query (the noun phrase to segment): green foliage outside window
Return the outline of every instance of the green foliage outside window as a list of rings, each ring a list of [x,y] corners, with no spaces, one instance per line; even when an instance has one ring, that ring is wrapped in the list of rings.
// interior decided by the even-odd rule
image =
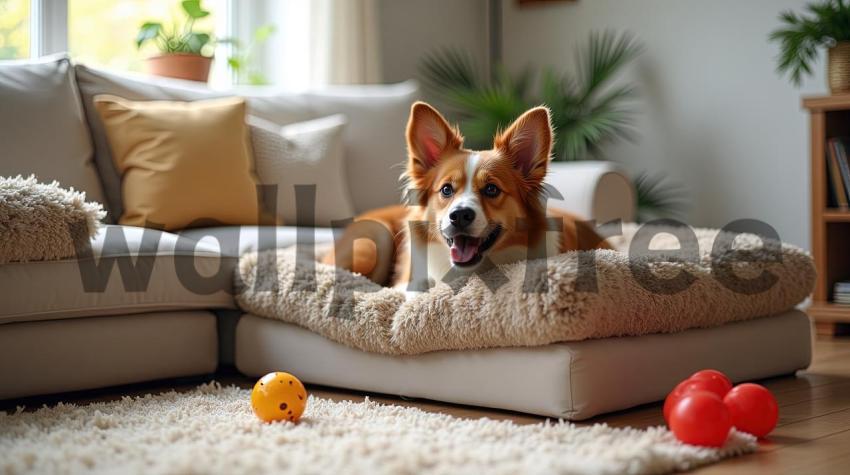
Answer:
[[[12,59],[30,57],[29,27],[30,15],[29,6],[29,0],[0,0],[0,59]]]

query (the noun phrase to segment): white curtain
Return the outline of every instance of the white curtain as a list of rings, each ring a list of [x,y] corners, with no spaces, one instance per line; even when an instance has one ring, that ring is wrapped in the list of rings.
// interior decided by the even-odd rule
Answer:
[[[240,9],[251,9],[242,17],[249,16],[251,28],[270,23],[276,26],[277,32],[263,47],[260,56],[266,75],[271,82],[288,88],[299,89],[331,84],[356,84],[377,83],[381,81],[381,70],[377,0],[264,0],[266,1],[238,2]]]

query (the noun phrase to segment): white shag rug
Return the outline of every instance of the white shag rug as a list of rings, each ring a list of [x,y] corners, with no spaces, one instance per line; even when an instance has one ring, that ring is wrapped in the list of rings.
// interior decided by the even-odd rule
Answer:
[[[249,409],[250,390],[210,383],[184,393],[173,392],[82,406],[64,404],[31,412],[0,413],[0,474],[42,473],[262,474],[266,473],[353,474],[394,473],[477,473],[500,474],[531,473],[663,473],[684,470],[756,449],[754,437],[733,431],[725,447],[719,450],[683,445],[661,426],[644,430],[612,428],[602,424],[584,428],[560,421],[526,425],[487,419],[468,420],[411,408],[367,402],[336,402],[311,396],[304,416],[299,423],[261,423]]]

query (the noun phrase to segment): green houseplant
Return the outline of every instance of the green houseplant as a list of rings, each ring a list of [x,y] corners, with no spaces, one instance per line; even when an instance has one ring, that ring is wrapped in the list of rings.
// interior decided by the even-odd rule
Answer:
[[[578,51],[576,74],[559,74],[549,68],[540,74],[538,87],[533,88],[534,73],[530,68],[512,76],[499,66],[491,77],[482,77],[468,53],[454,49],[438,50],[425,57],[420,66],[420,74],[427,89],[447,110],[449,117],[458,123],[469,147],[488,148],[495,132],[505,127],[529,107],[544,104],[550,107],[555,134],[553,161],[569,161],[593,158],[604,159],[603,148],[606,144],[632,137],[634,112],[629,106],[637,91],[632,85],[615,80],[625,66],[640,54],[643,47],[628,34],[618,35],[612,32],[592,33],[588,43]],[[659,217],[677,217],[680,213],[684,202],[682,189],[668,185],[663,176],[643,174],[634,180],[638,202],[638,219],[643,220]]]
[[[201,0],[183,0],[181,4],[182,10],[186,16],[186,20],[181,27],[175,23],[170,27],[166,27],[160,22],[146,22],[141,26],[136,39],[136,45],[140,49],[146,44],[151,43],[155,44],[161,54],[147,58],[147,64],[151,73],[158,75],[205,82],[207,81],[212,60],[212,50],[213,38],[211,33],[195,31],[195,24],[196,20],[209,16],[210,12],[201,7]]]
[[[251,40],[247,43],[234,38],[226,40],[219,40],[219,42],[228,42],[233,46],[232,53],[228,59],[228,65],[234,75],[235,82],[238,84],[261,85],[269,84],[266,76],[256,67],[255,62],[256,50],[267,41],[275,33],[276,29],[274,25],[268,24],[259,27],[254,31]]]
[[[820,2],[807,4],[806,9],[809,15],[799,14],[792,11],[782,12],[780,16],[783,26],[772,32],[769,39],[780,43],[781,51],[778,60],[778,73],[788,73],[792,82],[799,87],[804,76],[812,75],[813,63],[817,60],[819,49],[826,48],[828,57],[828,81],[830,89],[833,93],[850,93],[850,0],[826,0]]]

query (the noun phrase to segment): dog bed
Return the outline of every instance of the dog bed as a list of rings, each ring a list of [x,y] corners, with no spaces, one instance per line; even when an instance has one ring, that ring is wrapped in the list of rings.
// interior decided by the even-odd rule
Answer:
[[[748,234],[737,235],[706,229],[693,230],[693,241],[680,242],[674,235],[683,235],[680,228],[651,228],[628,225],[620,237],[611,240],[615,250],[565,253],[554,257],[506,265],[451,285],[439,283],[429,291],[411,296],[400,290],[380,287],[364,277],[321,264],[299,260],[294,248],[245,254],[239,261],[236,300],[242,309],[254,315],[296,324],[341,344],[364,351],[392,355],[411,355],[435,351],[537,346],[591,339],[678,332],[695,328],[708,328],[759,317],[775,315],[791,309],[809,295],[816,274],[809,254],[797,247]],[[656,251],[656,256],[636,252],[639,242]],[[692,246],[691,260],[672,252],[681,247],[686,251]],[[588,269],[595,270],[595,279],[588,279]],[[740,280],[729,282],[730,273]]]

